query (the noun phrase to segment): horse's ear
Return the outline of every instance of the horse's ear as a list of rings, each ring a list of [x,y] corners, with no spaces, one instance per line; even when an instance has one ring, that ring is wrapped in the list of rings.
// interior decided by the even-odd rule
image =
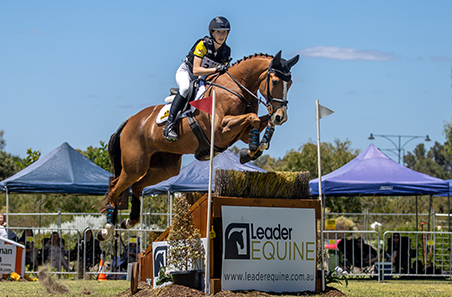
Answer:
[[[274,69],[275,68],[279,69],[281,64],[281,55],[282,51],[280,50],[275,56],[272,61],[271,65]]]
[[[288,64],[289,69],[295,65],[299,60],[299,55],[297,55],[291,59],[287,61],[287,66]]]

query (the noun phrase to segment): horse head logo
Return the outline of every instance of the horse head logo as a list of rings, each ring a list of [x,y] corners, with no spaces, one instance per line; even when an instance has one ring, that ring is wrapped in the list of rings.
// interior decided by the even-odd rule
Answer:
[[[249,224],[232,223],[227,226],[224,240],[225,244],[225,259],[250,259],[249,232]]]
[[[154,259],[153,263],[154,267],[154,278],[157,278],[161,267],[166,266],[166,262],[167,246],[157,246],[154,252]]]

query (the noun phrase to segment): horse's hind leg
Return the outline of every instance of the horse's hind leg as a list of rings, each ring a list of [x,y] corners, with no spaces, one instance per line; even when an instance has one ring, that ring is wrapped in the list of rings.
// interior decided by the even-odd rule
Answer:
[[[121,223],[121,228],[126,229],[130,229],[138,223],[140,219],[141,203],[140,199],[137,197],[135,193],[133,193],[132,197],[130,218],[126,219],[124,219]]]
[[[116,217],[114,209],[116,208],[118,199],[121,193],[128,190],[131,185],[146,175],[149,168],[149,162],[150,156],[139,150],[132,153],[126,154],[122,154],[123,163],[124,165],[118,178],[115,179],[111,184],[110,191],[108,195],[110,203],[110,205],[105,208],[107,212],[107,222],[104,229],[100,230],[97,235],[97,239],[100,241],[104,241],[110,237],[115,227],[116,222],[114,220]],[[113,214],[110,221],[108,216],[111,212]],[[134,191],[134,195],[137,201],[140,193],[136,196]],[[131,146],[136,148],[138,146]]]
[[[132,187],[133,196],[132,197],[132,210],[131,208],[130,218],[126,219],[121,222],[121,228],[130,229],[138,223],[140,219],[140,211],[141,205],[139,197],[143,189],[147,186],[156,184],[178,174],[180,170],[181,159],[181,155],[166,153],[157,153],[151,157],[150,167],[147,173],[139,182],[135,183]]]
[[[104,207],[104,212],[106,212],[107,218],[107,223],[105,224],[105,228],[101,229],[97,234],[97,239],[100,241],[105,241],[110,237],[113,232],[116,225],[117,215],[117,202],[120,195],[123,191],[128,191],[129,187],[133,182],[133,179],[124,178],[125,174],[121,174],[118,178],[111,183],[110,191],[108,195],[110,203]]]

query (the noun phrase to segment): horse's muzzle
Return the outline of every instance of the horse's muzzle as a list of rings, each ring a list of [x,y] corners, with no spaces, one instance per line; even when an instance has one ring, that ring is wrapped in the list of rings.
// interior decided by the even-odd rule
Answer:
[[[279,109],[271,116],[271,123],[275,125],[281,125],[285,122],[287,121],[287,117],[286,108],[284,107]]]

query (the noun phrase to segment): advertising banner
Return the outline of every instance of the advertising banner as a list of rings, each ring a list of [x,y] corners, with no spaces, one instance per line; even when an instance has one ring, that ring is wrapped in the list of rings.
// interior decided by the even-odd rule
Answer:
[[[0,274],[8,274],[15,271],[16,267],[16,246],[9,244],[4,244],[2,241],[0,244]]]
[[[316,229],[315,208],[282,208],[222,206],[223,246],[223,259],[221,284],[223,290],[252,290],[280,292],[290,292],[315,291],[316,265]]]

